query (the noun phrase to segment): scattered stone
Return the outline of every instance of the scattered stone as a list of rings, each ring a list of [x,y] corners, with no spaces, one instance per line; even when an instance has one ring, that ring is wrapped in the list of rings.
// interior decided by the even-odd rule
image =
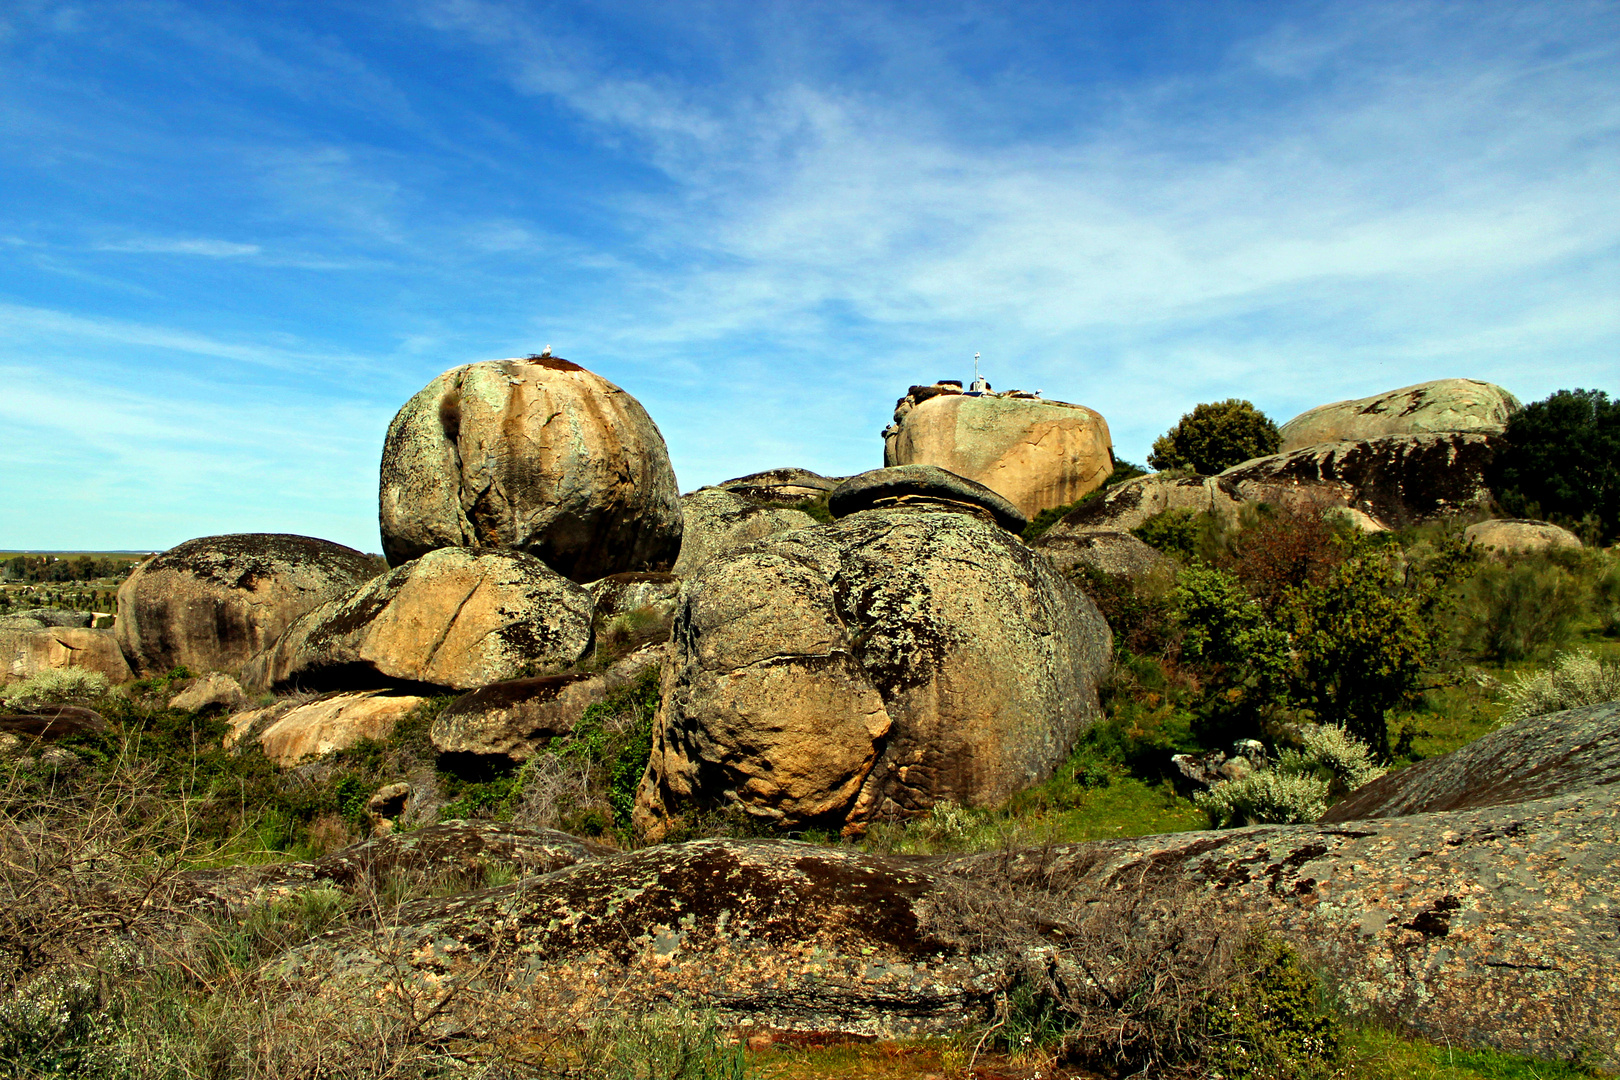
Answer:
[[[752,474],[722,482],[716,486],[748,501],[789,505],[826,496],[846,478],[842,477],[827,477],[802,468],[785,467]]]
[[[412,792],[411,784],[403,782],[397,782],[380,787],[367,801],[367,811],[376,818],[387,819],[396,818],[403,814]]]
[[[1136,578],[1171,563],[1166,557],[1130,533],[1111,529],[1100,529],[1084,531],[1066,529],[1059,531],[1050,530],[1033,541],[1033,547],[1049,559],[1065,575],[1081,566],[1110,575]]]
[[[1044,509],[1069,503],[1102,486],[1114,469],[1111,438],[1105,418],[1089,408],[1019,393],[962,394],[959,387],[914,387],[897,404],[893,425],[885,431],[885,466],[934,465],[985,486],[1000,494],[1026,518]]]
[[[384,551],[390,565],[398,567],[439,548],[480,546],[517,549],[537,557],[563,576],[582,583],[629,570],[668,571],[680,548],[682,523],[678,489],[662,436],[639,402],[617,386],[569,361],[549,357],[487,361],[458,367],[436,378],[402,408],[389,427],[381,466],[380,517]]]
[[[439,753],[505,757],[514,762],[523,762],[556,739],[570,734],[587,709],[637,679],[650,668],[658,668],[670,650],[666,643],[637,650],[600,674],[579,674],[504,681],[482,687],[453,701],[434,721],[429,737]]]
[[[815,519],[798,510],[756,505],[735,492],[716,488],[706,488],[682,497],[684,529],[679,556],[674,565],[674,573],[683,578],[689,576],[715,556],[769,535],[815,525]]]
[[[49,669],[77,668],[101,674],[114,684],[126,682],[133,676],[112,630],[41,626],[0,627],[0,682],[19,681]]]
[[[190,685],[170,699],[169,708],[189,712],[200,712],[213,706],[233,711],[246,700],[239,682],[227,675],[215,672],[192,681]]]
[[[1021,541],[974,515],[886,508],[852,514],[833,524],[779,534],[715,559],[686,583],[676,618],[673,655],[664,672],[653,754],[635,808],[638,827],[660,836],[684,810],[729,805],[779,825],[861,828],[872,819],[921,812],[941,801],[990,806],[1052,774],[1097,715],[1096,683],[1109,664],[1112,637],[1095,606]]]
[[[143,676],[167,673],[179,665],[195,671],[238,671],[275,641],[299,616],[332,599],[348,594],[377,572],[376,560],[352,549],[319,539],[285,534],[238,534],[193,539],[138,565],[118,591],[117,642],[132,669]]]
[[[983,514],[1007,531],[1018,534],[1028,525],[1027,519],[1018,508],[984,485],[936,466],[911,464],[895,466],[859,474],[843,482],[829,497],[828,510],[835,519],[867,510],[914,506],[926,509],[962,509]]]
[[[1235,742],[1230,755],[1219,749],[1199,754],[1176,754],[1170,759],[1184,782],[1180,786],[1193,792],[1207,789],[1220,782],[1241,779],[1267,766],[1268,756],[1264,745],[1254,739],[1242,739]]]
[[[1582,542],[1574,533],[1548,522],[1523,519],[1493,519],[1470,525],[1464,531],[1465,537],[1480,547],[1501,554],[1514,554],[1561,548],[1581,548]]]
[[[1469,379],[1443,379],[1415,385],[1366,398],[1315,407],[1282,425],[1280,452],[1285,454],[1320,443],[1346,441],[1366,441],[1392,435],[1424,435],[1455,432],[1471,432],[1499,437],[1505,430],[1509,417],[1521,407],[1516,397],[1497,385]]]
[[[0,716],[0,733],[50,741],[71,736],[109,731],[108,721],[96,711],[79,706],[50,703],[29,703],[22,706],[26,711]]]
[[[319,689],[362,688],[402,684],[423,684],[464,690],[571,664],[583,657],[591,643],[592,604],[590,594],[531,555],[509,550],[441,548],[372,580],[346,599],[330,602],[302,616],[250,669],[247,682],[253,687],[298,685]]]

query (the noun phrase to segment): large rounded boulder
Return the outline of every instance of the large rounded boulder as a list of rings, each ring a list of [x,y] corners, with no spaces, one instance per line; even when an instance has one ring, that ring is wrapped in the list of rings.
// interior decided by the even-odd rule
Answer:
[[[934,465],[984,485],[1013,503],[1027,518],[1048,507],[1065,505],[1100,487],[1113,471],[1111,436],[1105,419],[1095,411],[1079,405],[1042,399],[1030,394],[963,394],[956,388],[916,387],[896,405],[895,423],[885,433],[885,465]]]
[[[571,580],[583,582],[630,570],[668,571],[679,552],[682,528],[678,488],[662,436],[639,402],[621,388],[569,361],[548,357],[480,362],[456,368],[436,378],[401,409],[389,427],[381,463],[380,522],[384,553],[394,567],[441,548],[471,546],[511,548],[531,553]]]
[[[267,648],[300,616],[329,600],[346,595],[373,576],[379,567],[375,559],[348,547],[310,537],[282,534],[238,534],[191,539],[138,565],[117,592],[116,641],[136,675],[165,673],[180,665],[199,672],[214,670],[236,672]]]
[[[298,686],[316,689],[358,689],[417,683],[466,691],[498,681],[542,674],[577,662],[591,646],[593,606],[589,593],[528,554],[505,550],[443,548],[383,574],[342,600],[329,602],[301,617],[247,672],[250,686]]]
[[[640,828],[656,837],[688,809],[733,808],[784,827],[811,825],[857,831],[873,820],[919,812],[939,802],[989,806],[1051,775],[1098,712],[1096,684],[1106,668],[1112,644],[1108,628],[1093,604],[1017,538],[974,514],[893,508],[859,512],[828,525],[776,535],[716,558],[685,584],[677,610],[671,658],[664,670],[654,748],[634,815]]]
[[[1442,379],[1410,386],[1366,398],[1323,405],[1306,411],[1280,427],[1280,452],[1284,454],[1323,442],[1362,441],[1394,435],[1422,435],[1453,432],[1469,432],[1501,436],[1511,415],[1521,407],[1517,399],[1502,387],[1471,379]]]

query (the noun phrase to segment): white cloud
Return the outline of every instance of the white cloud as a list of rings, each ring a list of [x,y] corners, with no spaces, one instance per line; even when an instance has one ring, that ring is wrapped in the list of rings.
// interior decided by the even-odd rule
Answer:
[[[140,238],[94,245],[96,250],[112,252],[190,255],[214,258],[235,258],[259,255],[262,250],[260,246],[213,239]]]

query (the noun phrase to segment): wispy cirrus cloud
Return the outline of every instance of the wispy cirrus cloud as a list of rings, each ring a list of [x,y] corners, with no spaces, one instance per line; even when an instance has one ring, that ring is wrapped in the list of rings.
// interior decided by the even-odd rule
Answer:
[[[184,255],[212,258],[238,258],[262,254],[262,248],[256,244],[247,244],[214,239],[194,239],[149,237],[94,244],[94,250],[121,253]]]

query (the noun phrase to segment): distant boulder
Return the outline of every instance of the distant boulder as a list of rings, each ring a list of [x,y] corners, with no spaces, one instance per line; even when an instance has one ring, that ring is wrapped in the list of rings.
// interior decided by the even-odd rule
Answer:
[[[959,385],[937,384],[931,387],[914,387],[897,404],[893,424],[885,432],[885,465],[934,465],[983,485],[1003,496],[1027,518],[1044,509],[1069,503],[1100,487],[1113,470],[1111,435],[1104,417],[1090,408],[1016,392],[974,394],[961,392]]]
[[[309,703],[283,703],[234,715],[224,741],[227,749],[247,741],[256,742],[271,761],[285,767],[355,745],[363,738],[379,740],[387,738],[397,722],[426,702],[422,696],[383,690],[327,694]]]
[[[591,645],[592,601],[585,589],[556,573],[535,557],[511,550],[441,548],[379,576],[348,597],[322,605],[299,619],[248,671],[250,687],[296,685],[326,689],[362,689],[401,684],[421,684],[465,690],[568,665],[580,659]]]
[[[22,736],[48,741],[79,735],[104,732],[109,729],[108,723],[100,713],[85,707],[66,704],[17,702],[8,708],[0,705],[0,735]]]
[[[755,503],[769,503],[788,505],[822,497],[828,494],[845,478],[824,476],[802,468],[782,467],[724,481],[714,486]]]
[[[16,620],[12,626],[0,625],[0,683],[26,679],[42,671],[52,669],[75,668],[100,674],[114,684],[130,681],[132,674],[113,631],[39,625],[32,620]]]
[[[347,595],[377,572],[376,560],[348,547],[309,537],[284,534],[235,534],[189,540],[138,565],[117,592],[116,640],[137,675],[162,674],[182,665],[198,673],[215,670],[237,673],[304,613],[332,599]]]
[[[398,566],[439,548],[481,546],[517,549],[535,556],[566,577],[581,583],[625,571],[669,569],[680,549],[682,522],[676,482],[661,433],[637,400],[617,386],[567,360],[540,358],[477,362],[441,374],[402,408],[389,427],[381,464],[380,521],[384,551],[390,565]]]
[[[918,812],[943,801],[990,806],[1051,775],[1098,713],[1096,686],[1110,658],[1110,632],[1095,606],[1017,538],[977,516],[947,511],[893,507],[859,512],[834,523],[772,536],[713,560],[686,583],[677,615],[652,758],[637,801],[636,823],[655,836],[688,809],[731,805],[768,823],[859,829],[872,819]]]
[[[840,518],[865,510],[893,507],[958,508],[982,512],[988,519],[1010,532],[1021,533],[1029,521],[1017,507],[985,485],[936,466],[912,464],[888,467],[859,474],[845,481],[829,495],[828,508],[833,517]]]
[[[1480,547],[1501,554],[1512,554],[1558,548],[1580,548],[1582,544],[1578,536],[1563,528],[1547,522],[1522,519],[1492,519],[1469,526],[1464,530],[1465,537]]]
[[[757,505],[733,491],[716,488],[707,488],[681,497],[684,527],[679,556],[674,565],[674,574],[683,577],[689,576],[705,563],[720,553],[775,533],[815,525],[817,521],[805,513],[790,508]]]
[[[1232,485],[1215,478],[1156,473],[1126,481],[1087,501],[1056,522],[1040,539],[1050,548],[1066,543],[1067,539],[1098,531],[1129,532],[1153,517],[1168,510],[1185,510],[1195,513],[1207,512],[1234,520],[1245,497]]]
[[[1280,453],[1286,454],[1315,444],[1340,441],[1364,441],[1396,435],[1422,435],[1461,432],[1498,436],[1505,431],[1509,417],[1522,406],[1512,394],[1497,385],[1470,379],[1442,379],[1410,386],[1370,397],[1318,406],[1282,424]]]

